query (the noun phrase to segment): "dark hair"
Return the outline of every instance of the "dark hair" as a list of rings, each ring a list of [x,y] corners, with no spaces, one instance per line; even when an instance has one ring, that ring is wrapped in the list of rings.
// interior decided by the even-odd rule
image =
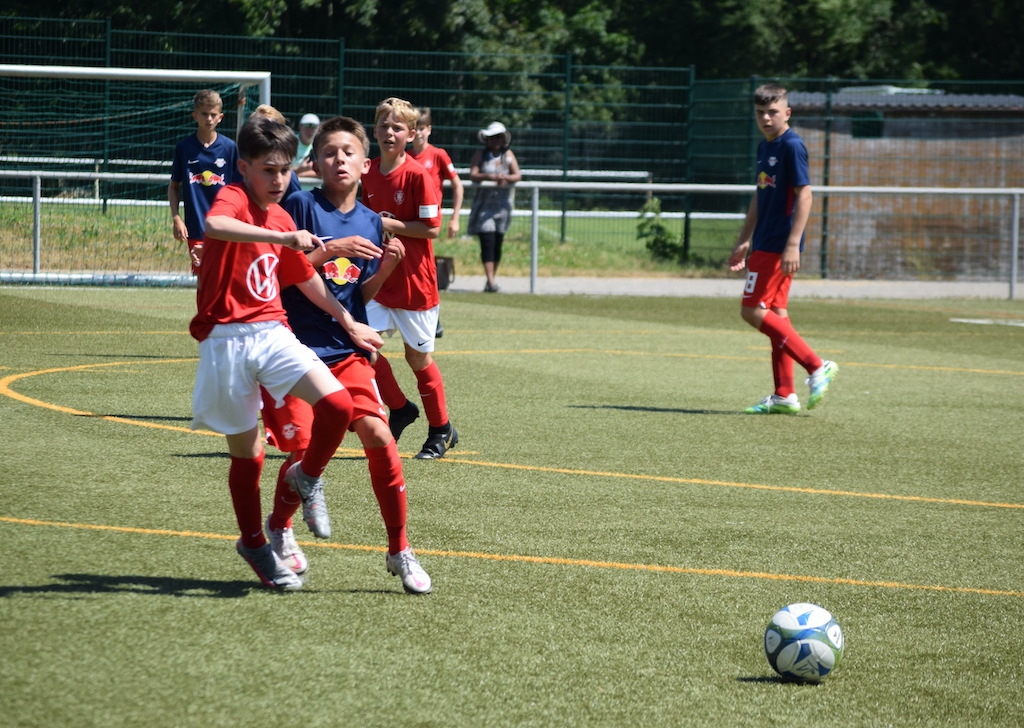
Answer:
[[[432,126],[432,116],[430,107],[418,107],[417,110],[419,114],[419,118],[416,126]]]
[[[755,105],[764,106],[780,101],[788,105],[788,92],[786,88],[777,83],[767,83],[758,87],[753,94],[753,100]]]
[[[327,134],[339,132],[346,132],[352,134],[361,142],[366,156],[370,154],[370,142],[364,126],[353,118],[341,116],[336,116],[322,123],[319,128],[312,142],[312,151],[314,158],[318,155],[323,141]]]
[[[263,116],[252,116],[242,127],[238,134],[236,142],[240,158],[250,161],[263,157],[273,152],[280,152],[290,161],[297,152],[298,140],[293,131],[285,124]]]

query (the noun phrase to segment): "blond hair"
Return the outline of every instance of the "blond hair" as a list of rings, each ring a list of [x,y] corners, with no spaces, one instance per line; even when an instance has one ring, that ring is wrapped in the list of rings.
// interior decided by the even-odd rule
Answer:
[[[415,129],[419,116],[418,110],[409,102],[403,99],[395,97],[390,97],[380,102],[376,108],[374,119],[375,126],[384,118],[393,113],[398,120],[404,123],[411,129]]]
[[[283,114],[274,107],[266,104],[259,104],[250,115],[249,119],[256,117],[264,117],[283,124],[287,124],[287,121]]]

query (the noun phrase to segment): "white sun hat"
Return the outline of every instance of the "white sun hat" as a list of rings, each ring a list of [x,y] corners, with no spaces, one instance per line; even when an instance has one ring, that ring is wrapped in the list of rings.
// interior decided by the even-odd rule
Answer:
[[[495,121],[488,126],[478,132],[478,138],[481,143],[486,143],[487,138],[493,137],[501,135],[504,137],[504,146],[508,146],[511,139],[511,134],[501,122]]]

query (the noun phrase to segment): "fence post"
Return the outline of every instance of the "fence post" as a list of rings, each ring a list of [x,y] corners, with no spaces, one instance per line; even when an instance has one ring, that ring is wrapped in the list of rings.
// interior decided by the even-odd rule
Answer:
[[[37,175],[33,177],[33,275],[39,275],[41,266],[41,177]]]
[[[531,190],[531,257],[530,280],[530,294],[536,293],[536,287],[538,271],[539,243],[539,186],[533,186]]]
[[[344,98],[345,76],[345,39],[340,37],[338,48],[338,57],[337,80],[338,84],[337,91],[337,111],[338,115],[344,115]]]
[[[563,135],[563,168],[562,181],[567,182],[570,163],[570,143],[572,108],[572,85],[573,69],[572,54],[568,53],[565,58],[565,80]],[[567,191],[562,190],[562,210],[560,226],[560,242],[565,243],[567,232],[566,220],[567,214]]]
[[[826,79],[825,98],[824,140],[823,159],[823,186],[828,187],[830,183],[832,117],[833,76]],[[822,279],[826,279],[828,275],[829,219],[829,198],[827,192],[822,198],[822,215],[819,272]]]
[[[1011,265],[1009,289],[1009,300],[1016,300],[1016,284],[1018,276],[1019,250],[1020,210],[1020,193],[1014,193],[1012,200],[1011,255]]]

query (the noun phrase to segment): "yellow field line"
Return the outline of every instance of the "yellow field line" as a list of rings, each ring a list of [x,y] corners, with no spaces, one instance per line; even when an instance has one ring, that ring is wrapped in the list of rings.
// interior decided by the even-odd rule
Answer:
[[[417,554],[448,558],[458,558],[558,566],[621,570],[646,572],[794,582],[890,589],[1024,598],[1024,592],[1019,591],[879,581],[719,569],[670,566],[666,565],[601,561],[594,560],[450,550],[417,549]],[[48,521],[0,516],[0,522],[12,524],[149,535],[231,541],[237,540],[237,536],[199,532]],[[385,552],[385,548],[376,546],[300,541],[301,546],[350,551]]]
[[[886,500],[1024,510],[1024,504],[875,493],[760,484],[644,474],[584,470],[506,463],[501,463],[463,459],[458,453],[451,453],[443,462],[522,471],[615,478],[672,483],[677,483],[820,495],[851,497]],[[96,368],[123,366],[131,362],[110,362],[24,372],[0,378],[0,394],[31,405],[77,416],[94,417],[113,422],[170,431],[219,437],[217,433],[204,430],[192,430],[186,427],[147,422],[109,415],[100,415],[57,405],[21,395],[10,388],[10,384],[20,379],[43,374],[86,370]],[[149,362],[155,364],[192,362],[196,359],[168,359]],[[345,455],[359,455],[362,450],[352,449],[338,450]]]
[[[640,480],[659,482],[691,484],[819,495],[840,496],[887,500],[1015,509],[1024,509],[1024,504],[1016,503],[1006,503],[930,497],[810,488],[793,486],[782,486],[692,478],[606,471],[597,471],[468,460],[461,457],[456,453],[449,453],[441,462],[457,463],[488,467],[563,474]]]

